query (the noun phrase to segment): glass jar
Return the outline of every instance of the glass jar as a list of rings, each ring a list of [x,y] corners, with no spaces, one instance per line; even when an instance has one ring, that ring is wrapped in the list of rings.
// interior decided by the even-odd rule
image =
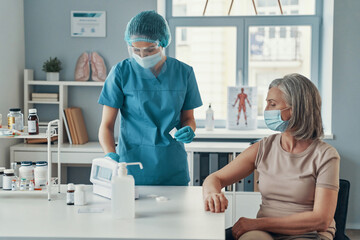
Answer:
[[[12,108],[8,110],[10,111],[9,112],[7,116],[8,118],[8,129],[13,129],[19,131],[23,131],[24,126],[23,125],[23,115],[20,108]]]
[[[29,135],[35,135],[39,134],[39,122],[37,114],[37,110],[35,109],[29,109],[29,115],[27,120],[28,126],[28,131]]]
[[[12,188],[12,180],[15,179],[14,170],[12,169],[6,169],[4,170],[3,181],[3,190],[11,190]]]
[[[34,170],[35,184],[36,187],[43,186],[45,186],[47,182],[47,175],[48,171],[47,162],[45,161],[38,161],[37,163],[36,161],[36,166]]]
[[[24,178],[29,181],[34,179],[34,169],[31,161],[25,161],[21,162],[21,167],[19,169],[19,179]]]

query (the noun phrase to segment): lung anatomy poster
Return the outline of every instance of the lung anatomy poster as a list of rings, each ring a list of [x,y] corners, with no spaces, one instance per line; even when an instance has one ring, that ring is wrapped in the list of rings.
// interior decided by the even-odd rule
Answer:
[[[257,87],[239,86],[241,87],[228,87],[228,106],[227,127],[228,129],[239,130],[253,130],[257,128]]]

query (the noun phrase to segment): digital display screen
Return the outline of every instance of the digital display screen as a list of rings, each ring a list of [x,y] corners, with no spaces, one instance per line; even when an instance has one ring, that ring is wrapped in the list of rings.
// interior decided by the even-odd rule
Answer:
[[[96,171],[95,178],[102,180],[111,181],[112,175],[112,169],[102,167],[98,166],[96,166]]]

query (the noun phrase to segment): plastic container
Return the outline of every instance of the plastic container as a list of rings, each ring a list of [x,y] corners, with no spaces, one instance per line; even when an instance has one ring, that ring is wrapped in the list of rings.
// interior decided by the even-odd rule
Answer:
[[[29,135],[35,135],[39,134],[39,120],[37,114],[37,110],[35,109],[29,109],[29,115],[27,120],[28,126],[28,131]]]
[[[29,181],[34,180],[34,169],[31,161],[25,161],[21,162],[21,167],[19,169],[19,179],[24,178]]]
[[[206,116],[205,129],[208,131],[212,131],[214,128],[214,112],[211,107],[211,104],[209,104],[209,107],[206,112]]]
[[[126,165],[139,165],[141,169],[143,168],[141,163],[137,162],[131,163],[119,162],[118,176],[114,176],[112,180],[112,193],[111,200],[112,214],[114,218],[121,219],[130,219],[135,217],[135,183],[134,179],[132,175],[127,175],[127,170]]]
[[[86,205],[86,198],[85,194],[84,187],[83,185],[77,185],[75,186],[74,201],[74,205],[79,206]]]
[[[3,190],[11,190],[12,188],[12,180],[15,179],[14,170],[12,169],[6,169],[4,170],[3,181]]]
[[[66,197],[67,205],[74,205],[74,197],[75,187],[73,183],[69,183],[67,186],[67,192]]]
[[[0,188],[2,188],[3,184],[3,177],[5,168],[4,167],[0,167]]]
[[[23,118],[23,114],[21,113],[21,109],[19,108],[12,108],[8,110],[10,111],[9,112],[7,116],[8,120],[8,129],[13,129],[19,131],[23,131],[24,126],[23,122],[24,122]]]
[[[39,187],[40,186],[46,186],[47,181],[47,177],[48,169],[47,162],[45,161],[38,161],[37,163],[36,161],[36,166],[34,170],[34,174],[35,186]]]

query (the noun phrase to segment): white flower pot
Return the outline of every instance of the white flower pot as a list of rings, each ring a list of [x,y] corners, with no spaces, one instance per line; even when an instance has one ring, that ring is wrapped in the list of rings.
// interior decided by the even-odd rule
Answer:
[[[59,81],[59,72],[47,72],[46,75],[46,80],[49,81]]]

